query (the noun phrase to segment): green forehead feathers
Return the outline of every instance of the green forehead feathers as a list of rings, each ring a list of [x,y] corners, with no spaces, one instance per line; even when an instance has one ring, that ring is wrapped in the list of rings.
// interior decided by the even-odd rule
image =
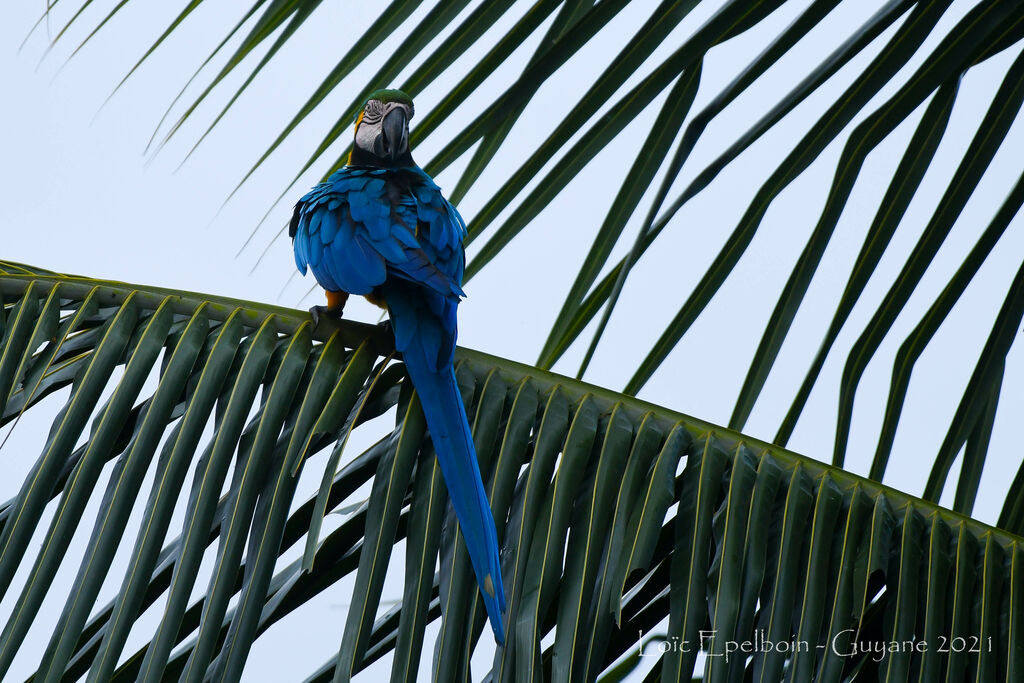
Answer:
[[[412,99],[403,91],[395,89],[380,89],[369,94],[364,102],[353,118],[353,123],[357,120],[360,112],[364,110],[367,103],[371,100],[377,100],[383,103],[395,102],[399,102],[408,106],[411,113],[414,109]]]

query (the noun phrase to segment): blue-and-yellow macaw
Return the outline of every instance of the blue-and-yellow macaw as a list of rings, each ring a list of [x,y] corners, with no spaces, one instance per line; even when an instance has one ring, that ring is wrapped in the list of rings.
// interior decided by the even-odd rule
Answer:
[[[398,90],[380,90],[370,95],[355,121],[354,145],[347,164],[297,202],[289,229],[298,270],[305,274],[308,267],[326,291],[328,306],[313,306],[314,324],[321,314],[340,316],[349,294],[361,295],[388,311],[397,350],[401,352],[411,381],[418,393],[443,476],[470,555],[496,641],[504,643],[503,618],[505,600],[495,526],[481,478],[475,449],[452,364],[457,331],[457,306],[464,293],[461,287],[465,260],[463,244],[465,222],[429,176],[414,163],[409,148],[409,123],[415,111],[410,97]]]

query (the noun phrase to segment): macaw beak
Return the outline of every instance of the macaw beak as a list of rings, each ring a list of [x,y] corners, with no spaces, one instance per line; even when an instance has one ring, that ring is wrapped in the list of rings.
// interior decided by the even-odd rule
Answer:
[[[403,107],[397,106],[388,113],[384,118],[381,125],[384,151],[385,156],[393,160],[397,159],[408,151],[408,121],[406,113]]]

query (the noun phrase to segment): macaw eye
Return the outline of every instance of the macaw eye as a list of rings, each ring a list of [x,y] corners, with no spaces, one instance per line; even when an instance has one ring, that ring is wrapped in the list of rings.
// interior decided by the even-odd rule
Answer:
[[[364,116],[373,119],[378,118],[383,115],[384,106],[383,103],[378,100],[369,100],[364,107]]]

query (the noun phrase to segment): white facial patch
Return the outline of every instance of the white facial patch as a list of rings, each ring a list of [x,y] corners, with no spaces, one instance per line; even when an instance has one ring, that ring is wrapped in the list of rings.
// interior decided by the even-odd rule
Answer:
[[[379,146],[382,144],[380,138],[382,116],[378,116],[375,120],[369,120],[365,113],[355,133],[355,146],[361,149],[380,155],[382,150],[375,149],[375,144]]]
[[[384,117],[395,108],[400,107],[404,109],[408,119],[412,118],[413,112],[412,108],[401,102],[392,102],[384,103],[378,100],[370,99],[364,107],[362,117],[355,133],[355,145],[361,149],[372,153],[378,156],[384,156],[383,142],[381,127]]]

